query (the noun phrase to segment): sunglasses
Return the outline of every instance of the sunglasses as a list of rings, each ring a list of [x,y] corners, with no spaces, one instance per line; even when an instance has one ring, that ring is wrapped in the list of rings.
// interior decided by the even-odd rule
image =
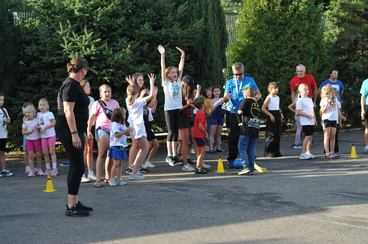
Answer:
[[[242,73],[239,73],[235,74],[232,75],[236,76],[240,76],[244,74]]]

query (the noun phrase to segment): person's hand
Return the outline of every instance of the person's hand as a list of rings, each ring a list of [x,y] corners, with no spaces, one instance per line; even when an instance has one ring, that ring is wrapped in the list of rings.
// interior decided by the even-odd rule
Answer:
[[[185,56],[185,51],[178,47],[175,48],[181,53],[181,58],[184,58]]]
[[[72,133],[72,142],[73,146],[77,149],[80,149],[81,147],[81,141],[79,136],[78,133],[74,133],[73,135]]]
[[[133,129],[132,127],[128,127],[127,130],[128,133],[130,133],[134,130]]]
[[[226,101],[231,99],[232,95],[232,93],[227,93],[224,97],[224,98]]]
[[[284,119],[284,117],[282,113],[281,114],[281,121],[285,120]]]
[[[209,137],[207,132],[205,132],[205,139],[208,140],[209,140]]]
[[[157,48],[161,55],[165,54],[165,48],[161,45],[159,45],[158,48]]]
[[[269,116],[271,121],[274,123],[275,122],[275,118],[271,113],[270,116]]]
[[[40,128],[40,133],[41,133],[45,132],[46,128],[43,126],[38,127]]]
[[[88,131],[87,133],[87,137],[88,139],[92,139],[93,137],[93,135],[91,131]]]
[[[193,102],[193,100],[192,99],[188,99],[187,101],[187,105],[191,105]]]
[[[361,120],[365,120],[365,112],[363,109],[361,112]]]
[[[148,75],[150,83],[150,86],[153,87],[154,86],[154,82],[156,78],[155,74],[151,73],[149,74]]]
[[[145,89],[143,89],[140,94],[140,98],[142,98],[147,94],[147,90]]]
[[[125,79],[130,85],[133,85],[133,81],[131,76],[129,75],[130,76],[126,76]]]

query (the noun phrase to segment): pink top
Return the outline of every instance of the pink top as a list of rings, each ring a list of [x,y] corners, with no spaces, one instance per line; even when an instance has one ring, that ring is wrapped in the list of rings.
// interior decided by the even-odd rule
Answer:
[[[96,120],[95,125],[96,129],[100,127],[108,131],[112,130],[111,129],[112,123],[106,116],[102,108],[97,100],[93,103],[90,111],[90,115],[94,115],[96,116]],[[111,99],[107,101],[104,101],[107,107],[108,108],[112,111],[115,109],[120,107],[119,103],[115,100],[113,99]]]

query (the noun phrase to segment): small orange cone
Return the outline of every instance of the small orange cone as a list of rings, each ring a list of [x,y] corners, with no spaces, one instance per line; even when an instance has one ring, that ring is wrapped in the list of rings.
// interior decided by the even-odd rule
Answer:
[[[49,193],[52,192],[54,192],[57,190],[54,187],[52,180],[51,174],[48,174],[47,177],[47,181],[45,190],[42,191]]]
[[[220,156],[218,160],[217,171],[215,171],[219,174],[226,172],[224,170],[224,168],[223,163],[221,158]]]
[[[356,147],[353,143],[351,150],[350,158],[353,159],[357,159],[358,157],[357,153],[356,152]]]

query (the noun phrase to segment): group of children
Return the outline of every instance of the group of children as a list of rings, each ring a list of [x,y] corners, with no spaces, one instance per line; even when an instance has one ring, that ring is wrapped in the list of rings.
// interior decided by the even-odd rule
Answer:
[[[58,174],[56,151],[55,153],[56,136],[54,127],[56,122],[53,113],[49,111],[49,105],[46,99],[43,98],[39,100],[38,106],[39,112],[36,111],[35,106],[31,103],[25,103],[22,107],[23,116],[22,133],[24,136],[25,159],[26,167],[25,172],[29,177],[33,177],[37,175],[41,176],[49,174],[56,177]],[[44,172],[42,164],[42,153],[46,165]],[[34,157],[36,157],[37,165],[37,171],[34,166]],[[50,161],[51,156],[52,168]]]

